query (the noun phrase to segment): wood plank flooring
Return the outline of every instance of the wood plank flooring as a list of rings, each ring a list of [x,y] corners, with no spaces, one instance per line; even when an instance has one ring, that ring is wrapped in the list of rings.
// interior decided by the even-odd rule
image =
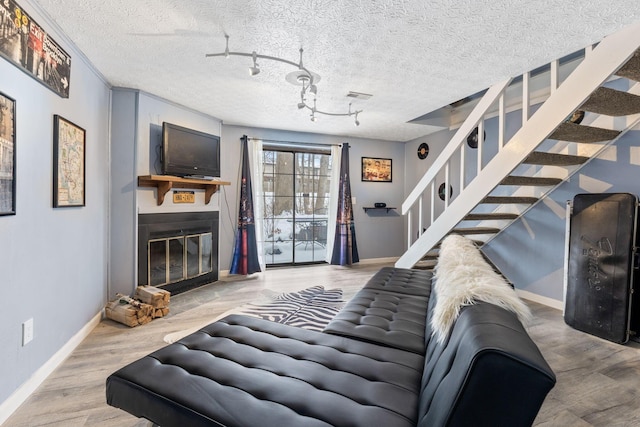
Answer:
[[[140,327],[130,328],[104,319],[71,355],[2,426],[5,427],[26,427],[47,426],[54,427],[97,426],[140,427],[149,425],[146,421],[138,419],[105,403],[105,381],[107,376],[119,368],[165,345],[163,338],[165,334],[182,330],[202,324],[237,306],[273,294],[298,290],[315,285],[322,285],[327,289],[341,288],[346,300],[353,296],[373,273],[386,264],[363,264],[348,268],[325,265],[269,270],[265,273],[246,279],[229,278],[171,298],[170,315]],[[640,426],[640,344],[618,345],[574,330],[565,325],[560,311],[530,302],[536,320],[527,328],[557,376],[559,381],[547,398],[534,424],[541,427],[570,426]]]

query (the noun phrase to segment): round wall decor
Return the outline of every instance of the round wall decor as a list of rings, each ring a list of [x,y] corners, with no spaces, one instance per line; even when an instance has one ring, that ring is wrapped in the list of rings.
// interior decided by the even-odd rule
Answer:
[[[424,159],[428,156],[429,152],[429,148],[428,144],[423,142],[423,143],[420,144],[417,151],[417,155],[420,160]]]
[[[568,122],[576,124],[580,124],[584,118],[585,114],[585,111],[581,110],[577,110],[568,118],[567,118],[566,122]]]
[[[476,149],[478,146],[478,127],[476,127],[469,135],[467,138],[467,143],[470,148],[472,148]],[[486,140],[486,133],[487,132],[483,131],[483,140]]]
[[[438,195],[440,199],[444,201],[445,199],[445,183],[443,183],[439,186],[438,191]],[[449,187],[449,198],[450,200],[453,194],[453,189],[451,185]]]

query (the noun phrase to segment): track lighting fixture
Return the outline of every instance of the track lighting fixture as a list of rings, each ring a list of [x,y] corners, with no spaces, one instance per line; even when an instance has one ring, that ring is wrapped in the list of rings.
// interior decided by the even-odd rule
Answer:
[[[300,97],[300,101],[297,105],[298,109],[306,109],[311,110],[311,120],[315,122],[318,114],[334,116],[355,116],[355,125],[359,126],[358,114],[362,112],[362,110],[351,111],[351,102],[347,113],[336,113],[323,111],[316,109],[316,102],[318,90],[316,83],[320,80],[320,76],[308,70],[303,64],[302,58],[304,49],[300,48],[300,57],[298,63],[277,57],[259,54],[255,51],[250,53],[229,51],[229,36],[225,34],[226,44],[224,52],[204,55],[207,57],[216,57],[243,56],[252,58],[253,64],[249,69],[250,75],[254,76],[260,73],[260,69],[257,60],[258,58],[281,62],[291,65],[298,69],[294,72],[287,74],[286,80],[295,85],[301,86]],[[307,102],[307,95],[313,99],[313,108]]]

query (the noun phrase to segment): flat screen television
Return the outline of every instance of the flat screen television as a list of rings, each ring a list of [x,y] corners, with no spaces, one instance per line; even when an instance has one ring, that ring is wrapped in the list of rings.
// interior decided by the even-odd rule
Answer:
[[[210,177],[220,177],[220,137],[169,123],[163,121],[162,142],[162,173],[166,175]]]

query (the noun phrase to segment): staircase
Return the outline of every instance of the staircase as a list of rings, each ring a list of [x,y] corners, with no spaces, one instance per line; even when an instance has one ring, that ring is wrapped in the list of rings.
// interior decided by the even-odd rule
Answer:
[[[466,118],[445,148],[402,205],[402,214],[407,216],[408,249],[396,263],[396,267],[408,268],[433,265],[437,256],[439,242],[450,233],[462,234],[476,241],[479,246],[487,243],[603,150],[640,121],[640,24],[628,28],[606,38],[596,45],[585,49],[568,61],[557,60],[545,66],[514,79],[508,79],[489,88]]]

